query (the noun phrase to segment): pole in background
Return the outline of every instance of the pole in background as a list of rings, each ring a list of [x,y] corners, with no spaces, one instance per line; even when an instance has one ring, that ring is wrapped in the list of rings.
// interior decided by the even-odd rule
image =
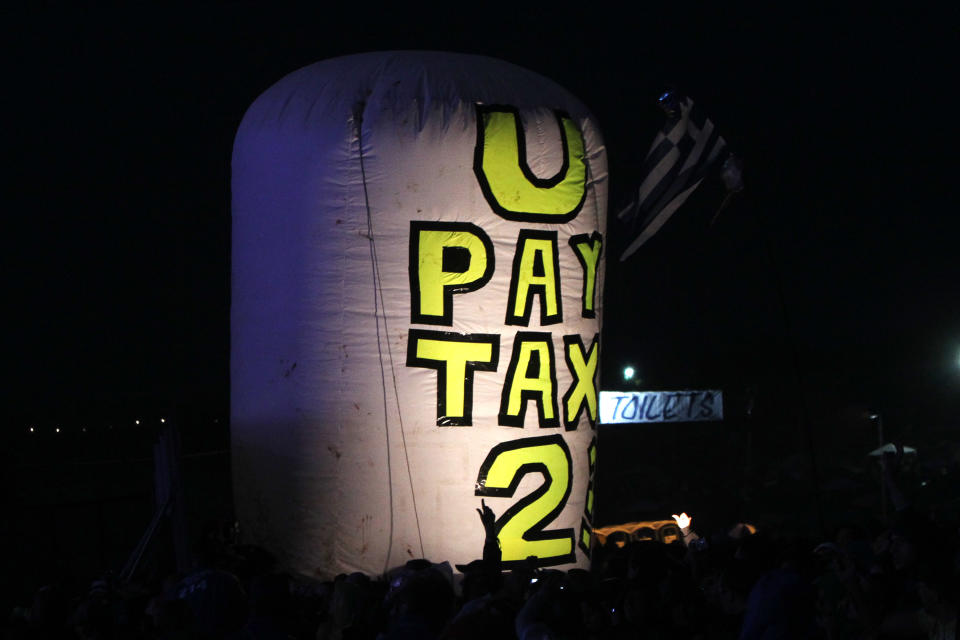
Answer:
[[[882,521],[885,525],[888,521],[887,496],[887,490],[886,481],[884,475],[883,465],[886,464],[881,453],[881,474],[880,478],[881,500],[881,515]],[[877,446],[881,448],[885,445],[884,440],[882,416],[880,413],[873,413],[868,417],[876,422],[877,430]]]

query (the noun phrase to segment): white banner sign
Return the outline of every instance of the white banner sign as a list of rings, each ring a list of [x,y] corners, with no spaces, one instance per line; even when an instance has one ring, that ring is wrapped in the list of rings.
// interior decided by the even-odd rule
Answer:
[[[600,391],[600,422],[605,424],[707,421],[718,421],[723,419],[722,392],[718,390],[686,390],[682,391]]]

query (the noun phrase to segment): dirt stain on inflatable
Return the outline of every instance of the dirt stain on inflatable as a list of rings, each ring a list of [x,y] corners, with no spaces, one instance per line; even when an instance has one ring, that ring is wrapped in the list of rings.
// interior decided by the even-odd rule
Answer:
[[[364,515],[361,519],[360,528],[360,540],[361,544],[360,553],[361,555],[365,553],[368,549],[368,544],[365,538],[366,526],[368,522],[372,521],[372,516],[368,515]]]

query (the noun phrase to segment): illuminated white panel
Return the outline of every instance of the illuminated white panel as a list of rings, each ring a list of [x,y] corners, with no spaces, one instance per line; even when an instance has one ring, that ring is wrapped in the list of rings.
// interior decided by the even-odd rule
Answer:
[[[595,446],[607,189],[606,153],[598,126],[583,104],[553,82],[514,65],[484,57],[425,52],[369,53],[323,61],[288,75],[257,99],[246,114],[235,139],[232,169],[231,434],[236,508],[246,540],[270,548],[289,569],[324,577],[355,571],[376,574],[418,556],[464,564],[481,556],[484,533],[476,511],[482,501],[495,511],[506,566],[535,554],[543,566],[587,566]]]
[[[605,424],[676,422],[709,421],[719,421],[723,419],[723,405],[722,392],[718,390],[686,390],[682,391],[600,391],[600,421]]]

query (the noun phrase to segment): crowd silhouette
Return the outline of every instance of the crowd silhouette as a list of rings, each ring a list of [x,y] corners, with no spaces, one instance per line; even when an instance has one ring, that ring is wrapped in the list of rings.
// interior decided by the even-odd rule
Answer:
[[[917,508],[903,496],[891,458],[883,459],[882,470],[892,508],[887,523],[847,522],[818,539],[765,526],[735,523],[721,531],[696,531],[693,519],[684,513],[673,516],[683,536],[669,544],[625,534],[608,536],[603,545],[594,544],[590,570],[537,568],[536,557],[505,572],[496,535],[496,515],[484,501],[477,510],[486,535],[480,559],[454,568],[447,563],[418,558],[377,577],[356,573],[322,581],[283,572],[268,550],[238,543],[233,526],[209,526],[195,545],[195,568],[185,573],[156,571],[124,584],[108,573],[81,592],[53,582],[7,613],[6,638],[289,639],[332,640],[479,639],[693,639],[744,640],[806,638],[833,640],[895,638],[958,640],[957,613],[960,602],[960,531],[957,520]]]

